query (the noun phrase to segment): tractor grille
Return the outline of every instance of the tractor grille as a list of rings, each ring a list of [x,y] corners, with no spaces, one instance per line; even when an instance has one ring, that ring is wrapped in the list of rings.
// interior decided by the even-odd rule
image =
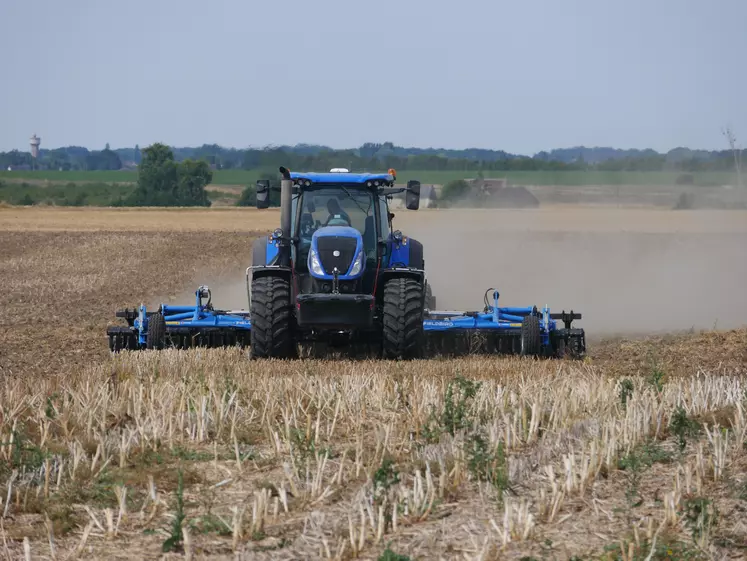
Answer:
[[[322,266],[326,274],[331,275],[335,266],[338,270],[340,275],[346,274],[354,259],[357,242],[355,238],[339,236],[325,236],[317,238],[317,246]],[[334,255],[335,250],[339,252],[339,256]]]

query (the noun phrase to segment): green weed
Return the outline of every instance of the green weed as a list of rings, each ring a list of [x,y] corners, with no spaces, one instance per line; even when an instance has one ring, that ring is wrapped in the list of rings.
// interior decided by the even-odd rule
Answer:
[[[626,496],[629,504],[633,507],[639,506],[642,502],[638,495],[640,481],[644,470],[649,468],[655,463],[668,463],[671,459],[671,455],[657,444],[651,442],[647,442],[634,448],[630,453],[619,459],[617,463],[619,469],[626,471],[628,478],[628,485],[626,491]],[[640,499],[635,501],[636,497]]]
[[[181,548],[183,535],[182,532],[182,525],[185,519],[183,494],[184,488],[183,473],[181,469],[178,470],[178,481],[176,493],[177,503],[173,521],[171,527],[171,532],[169,537],[162,543],[162,552],[179,551]]]
[[[443,408],[440,413],[436,414],[432,411],[426,424],[421,431],[427,442],[437,442],[442,434],[449,433],[452,437],[459,431],[469,427],[473,424],[470,415],[471,403],[482,383],[466,379],[459,373],[454,379],[449,382],[445,391]]]
[[[408,556],[398,554],[391,550],[389,546],[384,550],[384,552],[378,557],[377,561],[412,561],[410,557]]]
[[[672,431],[677,438],[679,450],[683,452],[686,447],[688,437],[697,436],[701,428],[699,423],[689,417],[681,404],[673,413],[670,419],[670,427]]]
[[[685,501],[684,508],[685,518],[690,528],[693,539],[696,543],[702,545],[714,525],[715,527],[718,517],[718,511],[716,507],[710,499],[703,497],[694,497]]]
[[[620,385],[619,396],[622,406],[626,407],[628,401],[632,395],[634,390],[634,386],[633,381],[628,378],[624,378],[626,379],[621,380]]]
[[[465,451],[468,468],[474,477],[478,480],[488,482],[501,492],[507,489],[509,484],[507,460],[502,441],[499,442],[496,448],[491,450],[487,439],[479,431],[468,436],[465,445]]]

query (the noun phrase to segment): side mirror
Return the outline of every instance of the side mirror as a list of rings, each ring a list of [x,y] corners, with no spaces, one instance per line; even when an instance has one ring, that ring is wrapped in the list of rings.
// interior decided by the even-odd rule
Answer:
[[[256,183],[256,207],[259,209],[265,209],[269,207],[270,202],[269,198],[270,194],[270,180],[258,180]]]
[[[418,210],[419,206],[420,198],[420,182],[415,180],[411,180],[407,182],[406,197],[406,208],[409,210]]]

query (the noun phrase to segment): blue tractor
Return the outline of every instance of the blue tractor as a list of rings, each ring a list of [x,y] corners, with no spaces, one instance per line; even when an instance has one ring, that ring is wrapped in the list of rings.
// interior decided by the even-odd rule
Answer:
[[[582,358],[586,351],[584,330],[571,326],[582,314],[572,312],[551,313],[547,307],[499,307],[499,292],[493,288],[485,292],[483,311],[437,311],[434,296],[426,278],[423,244],[393,228],[389,203],[395,195],[404,193],[406,209],[417,210],[420,204],[420,182],[412,180],[397,188],[394,169],[385,174],[350,173],[345,169],[334,169],[327,173],[295,173],[280,167],[280,228],[254,242],[251,265],[245,270],[250,310],[217,310],[212,306],[210,288],[201,285],[196,291],[194,306],[160,305],[157,310],[137,309],[117,311],[116,315],[126,320],[127,326],[110,326],[107,331],[111,350],[238,346],[250,346],[254,358],[292,358],[298,356],[299,347],[318,348],[338,347],[362,350],[390,360],[473,353]],[[271,183],[265,179],[257,182],[257,207],[264,210],[270,206]]]
[[[434,305],[425,274],[423,244],[393,228],[388,201],[396,194],[404,192],[406,209],[419,209],[420,182],[412,180],[404,187],[396,187],[394,169],[385,174],[349,173],[345,170],[334,170],[328,173],[297,173],[281,168],[281,225],[276,231],[255,241],[251,266],[247,270],[251,325],[251,348],[253,357],[293,357],[298,343],[348,346],[363,345],[380,352],[384,358],[415,358],[423,348],[424,310]],[[257,187],[257,208],[269,207],[270,181],[259,181]]]

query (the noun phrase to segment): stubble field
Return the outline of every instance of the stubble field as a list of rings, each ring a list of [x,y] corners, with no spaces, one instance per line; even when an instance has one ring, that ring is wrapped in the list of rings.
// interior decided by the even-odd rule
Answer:
[[[67,558],[379,559],[386,550],[415,559],[674,559],[744,559],[747,530],[742,518],[747,505],[745,392],[747,357],[747,301],[745,297],[747,213],[571,208],[522,211],[396,211],[400,227],[425,243],[427,268],[441,308],[480,309],[486,288],[499,288],[504,303],[580,310],[590,339],[590,359],[584,363],[474,357],[406,363],[329,361],[253,362],[236,350],[109,354],[103,334],[117,307],[187,300],[198,283],[211,284],[217,306],[245,307],[244,273],[254,237],[277,226],[277,212],[248,209],[206,210],[0,209],[0,281],[5,289],[0,325],[0,535],[5,558]]]

